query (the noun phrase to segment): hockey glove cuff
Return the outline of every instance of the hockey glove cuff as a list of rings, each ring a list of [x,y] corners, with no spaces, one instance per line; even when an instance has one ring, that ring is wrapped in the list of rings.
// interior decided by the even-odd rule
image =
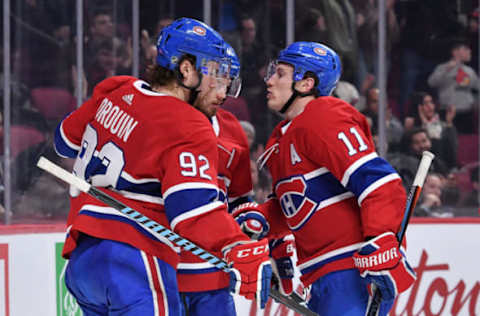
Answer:
[[[397,239],[393,232],[387,232],[365,243],[358,252],[353,255],[354,265],[359,271],[361,276],[367,279],[370,283],[374,283],[381,293],[383,299],[388,300],[393,300],[396,296],[409,288],[413,284],[416,279],[415,273],[408,263],[404,254],[400,251]]]
[[[256,242],[250,242],[235,246],[226,252],[224,256],[227,263],[231,266],[230,279],[230,290],[233,292],[251,300],[256,299],[258,308],[264,308],[268,300],[272,275],[272,269],[269,257],[269,248],[267,238]]]
[[[280,292],[284,295],[288,296],[292,293],[293,289],[294,268],[293,261],[294,248],[295,246],[293,240],[285,240],[285,236],[284,238],[273,240],[270,243],[271,254],[272,260],[272,267],[274,275],[278,282],[274,286],[278,286]]]

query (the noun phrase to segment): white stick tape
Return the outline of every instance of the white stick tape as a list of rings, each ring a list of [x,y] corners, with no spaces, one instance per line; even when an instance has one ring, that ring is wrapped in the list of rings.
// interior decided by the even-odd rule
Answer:
[[[63,180],[73,186],[86,193],[90,188],[92,186],[85,181],[68,172],[42,156],[37,162],[37,166],[42,169]]]

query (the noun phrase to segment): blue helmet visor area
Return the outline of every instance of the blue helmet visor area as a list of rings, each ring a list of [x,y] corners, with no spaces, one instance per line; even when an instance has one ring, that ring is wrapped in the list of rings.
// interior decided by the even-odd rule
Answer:
[[[215,84],[215,88],[219,91],[224,91],[226,94],[231,84],[230,73],[230,68],[231,66],[229,58],[209,58],[202,58],[200,65],[199,71],[202,75],[202,80],[209,80],[209,85],[213,83]]]

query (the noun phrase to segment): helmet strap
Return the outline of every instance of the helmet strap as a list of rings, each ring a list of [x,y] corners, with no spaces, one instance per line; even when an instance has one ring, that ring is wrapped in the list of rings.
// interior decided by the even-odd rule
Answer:
[[[293,92],[291,96],[285,104],[280,110],[279,112],[283,114],[287,111],[293,102],[297,97],[304,97],[312,95],[315,93],[311,92],[302,93],[295,89],[295,80],[294,82],[293,80],[291,90],[292,88]]]

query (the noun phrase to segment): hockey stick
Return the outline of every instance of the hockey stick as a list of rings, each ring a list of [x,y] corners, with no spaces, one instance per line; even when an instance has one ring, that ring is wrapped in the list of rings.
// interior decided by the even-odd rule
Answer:
[[[434,154],[428,151],[424,151],[420,162],[412,185],[410,188],[406,202],[405,212],[402,221],[400,229],[396,236],[400,247],[401,246],[409,221],[418,200],[430,166],[432,161],[435,156]],[[366,315],[369,316],[376,316],[379,314],[381,301],[382,299],[380,291],[376,289],[373,294],[373,298],[370,300]]]
[[[131,208],[107,194],[91,185],[82,179],[69,172],[43,157],[40,157],[37,166],[65,182],[94,197],[100,201],[114,208],[131,219],[144,228],[155,234],[161,235],[187,251],[191,252],[207,262],[226,272],[230,272],[230,268],[226,261],[221,259],[201,248],[192,242],[182,237],[171,230],[156,222],[137,211]],[[275,289],[270,289],[270,297],[283,304],[297,313],[307,316],[319,316],[306,307],[297,303],[294,299],[287,297],[283,295]]]

